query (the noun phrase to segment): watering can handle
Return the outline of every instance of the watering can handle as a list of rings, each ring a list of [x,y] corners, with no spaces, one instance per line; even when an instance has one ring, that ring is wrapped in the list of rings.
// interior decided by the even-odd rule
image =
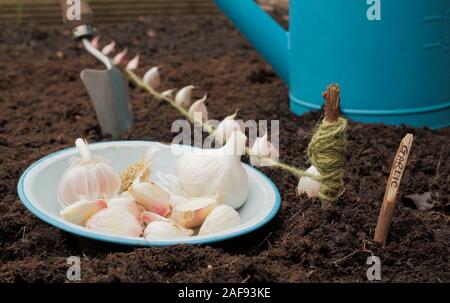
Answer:
[[[62,11],[63,20],[66,27],[73,33],[74,39],[78,40],[79,39],[92,37],[94,33],[93,30],[93,13],[87,1],[85,0],[60,0],[60,4]]]
[[[286,83],[289,83],[289,58],[288,33],[253,0],[214,0],[218,6],[232,21],[265,59],[272,65],[274,69]]]

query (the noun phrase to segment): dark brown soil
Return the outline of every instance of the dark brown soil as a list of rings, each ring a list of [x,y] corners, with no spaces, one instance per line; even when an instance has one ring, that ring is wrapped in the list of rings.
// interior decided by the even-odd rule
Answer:
[[[322,209],[320,201],[299,197],[294,193],[298,179],[287,173],[266,168],[262,169],[276,184],[281,191],[282,207],[274,220],[256,232],[238,239],[207,246],[179,246],[167,248],[136,248],[110,245],[77,237],[59,230],[39,220],[24,208],[16,193],[16,183],[27,166],[47,154],[72,145],[76,137],[85,137],[90,141],[110,140],[102,136],[89,100],[78,76],[82,68],[95,66],[94,60],[57,27],[3,25],[0,39],[0,282],[33,281],[66,282],[67,257],[74,255],[82,257],[82,281],[215,282],[268,281],[285,282],[366,281],[367,258],[373,254],[381,259],[382,281],[402,282],[421,281],[450,282],[449,259],[450,231],[449,173],[450,129],[433,130],[350,123],[349,144],[345,165],[346,191],[336,205]],[[103,44],[113,38],[122,46],[127,46],[132,54],[139,51],[142,55],[141,74],[150,65],[158,64],[162,69],[164,88],[178,88],[190,84],[198,85],[197,95],[209,94],[208,104],[211,117],[221,119],[238,108],[241,119],[280,119],[281,160],[299,167],[306,167],[305,149],[308,142],[307,135],[322,114],[315,112],[298,118],[289,112],[287,88],[223,16],[184,16],[180,17],[157,17],[126,24],[101,26]],[[401,189],[402,193],[391,231],[388,245],[384,247],[371,243],[392,159],[401,139],[408,131],[416,135]],[[132,89],[132,99],[137,126],[126,139],[138,139],[170,141],[175,134],[170,132],[171,122],[181,117],[167,104],[160,104],[138,89]],[[434,207],[426,211],[417,209],[406,194],[432,192]],[[153,29],[157,37],[147,36],[148,29]]]

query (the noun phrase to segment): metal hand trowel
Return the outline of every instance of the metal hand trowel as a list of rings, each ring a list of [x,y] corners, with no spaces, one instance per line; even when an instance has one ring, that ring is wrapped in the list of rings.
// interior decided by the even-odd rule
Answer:
[[[133,125],[133,118],[128,89],[128,84],[121,71],[113,65],[110,59],[92,45],[89,39],[93,37],[93,25],[92,27],[93,16],[92,12],[86,1],[73,1],[74,6],[70,6],[66,1],[62,0],[61,5],[63,12],[63,18],[65,23],[72,32],[75,40],[81,40],[86,50],[97,59],[105,65],[106,69],[102,70],[86,69],[81,72],[81,78],[86,88],[95,109],[97,117],[103,133],[110,134],[115,138],[130,131]],[[78,8],[75,4],[79,4]]]

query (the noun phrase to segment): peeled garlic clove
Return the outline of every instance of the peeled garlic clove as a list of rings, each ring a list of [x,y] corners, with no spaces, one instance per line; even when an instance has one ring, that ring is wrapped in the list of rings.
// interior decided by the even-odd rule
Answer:
[[[144,211],[142,214],[142,220],[145,224],[149,224],[154,221],[164,221],[171,222],[171,220],[165,217],[159,215],[155,213],[147,211]]]
[[[176,91],[173,89],[169,89],[161,93],[161,95],[164,99],[165,98],[173,99],[173,93]]]
[[[183,227],[188,228],[193,228],[202,225],[205,219],[214,208],[218,206],[221,201],[221,196],[222,195],[218,194],[215,196],[194,198],[190,198],[189,200],[174,207],[171,217],[172,219]]]
[[[240,217],[238,212],[231,207],[227,205],[219,205],[211,211],[211,212],[206,218],[199,231],[199,235],[210,234],[223,231],[229,229],[236,227],[240,224]]]
[[[251,149],[250,154],[252,155],[250,158],[251,164],[255,166],[273,166],[274,162],[278,161],[279,156],[279,152],[277,148],[268,140],[268,136],[267,131],[264,136],[256,139]]]
[[[175,99],[175,103],[181,106],[186,108],[190,106],[192,101],[191,102],[192,96],[192,90],[195,88],[192,84],[181,89],[176,95]]]
[[[139,54],[137,54],[134,58],[127,63],[126,68],[126,69],[133,70],[137,69],[139,64]]]
[[[111,209],[120,209],[127,212],[131,213],[136,219],[140,220],[143,212],[143,208],[135,202],[133,198],[130,196],[120,196],[107,200],[107,207]]]
[[[297,193],[299,194],[306,193],[308,197],[312,198],[313,197],[318,197],[320,191],[321,183],[306,176],[302,176],[299,181],[297,189]],[[320,174],[316,168],[315,166],[310,166],[306,171],[306,172],[315,176],[320,176]]]
[[[89,229],[107,234],[121,236],[135,237],[139,237],[142,233],[142,227],[139,221],[130,213],[123,210],[119,208],[106,208],[97,213],[87,220],[85,227]]]
[[[195,122],[196,121],[201,121],[205,122],[208,121],[208,113],[207,108],[205,104],[205,102],[207,98],[207,94],[205,94],[204,97],[196,101],[190,106],[189,111],[188,111],[190,116],[194,117]]]
[[[144,235],[146,240],[150,241],[154,239],[175,238],[181,237],[192,236],[194,232],[190,229],[186,229],[171,221],[166,221],[156,220],[147,225],[144,231]]]
[[[116,45],[115,41],[111,41],[111,42],[104,47],[103,47],[101,51],[104,55],[108,55],[114,51]]]
[[[160,85],[161,84],[161,80],[159,70],[160,69],[156,66],[151,68],[144,74],[143,81],[145,84],[153,88],[153,89],[157,89]]]
[[[214,135],[216,142],[220,144],[218,145],[223,145],[229,138],[233,132],[233,131],[238,130],[242,131],[242,129],[240,125],[235,119],[237,112],[236,112],[232,115],[228,116],[222,121],[220,123],[217,127],[213,135]]]
[[[113,60],[112,61],[114,65],[120,65],[125,63],[126,59],[127,51],[128,51],[125,47],[125,49],[121,51],[121,52],[114,56]]]
[[[129,193],[137,203],[144,207],[145,210],[152,212],[162,216],[166,216],[170,214],[171,210],[170,203],[170,195],[154,183],[146,183],[135,182],[128,190]]]
[[[178,159],[175,165],[175,172],[183,191],[190,197],[199,197],[215,195],[217,193],[223,193],[224,197],[223,203],[237,209],[246,201],[249,189],[247,172],[241,161],[241,156],[245,150],[246,137],[241,131],[234,131],[227,142],[222,148],[218,149],[198,150],[182,154]]]
[[[111,198],[117,195],[120,189],[120,178],[116,171],[108,164],[104,160],[99,157],[92,156],[87,144],[83,139],[79,138],[75,143],[82,159],[77,159],[65,172],[62,177],[58,186],[57,196],[59,201],[65,206],[76,202],[81,199],[88,200],[106,199]]]
[[[83,226],[88,219],[96,213],[103,209],[107,207],[106,201],[102,200],[97,200],[95,201],[79,201],[67,207],[62,211],[60,212],[60,216],[66,220],[72,223]]]

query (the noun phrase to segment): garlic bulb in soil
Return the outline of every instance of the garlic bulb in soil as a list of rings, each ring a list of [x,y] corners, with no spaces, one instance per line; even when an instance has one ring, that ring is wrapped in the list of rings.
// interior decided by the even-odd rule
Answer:
[[[180,237],[193,236],[193,230],[184,228],[172,221],[155,220],[148,224],[144,231],[144,235],[147,241],[150,241],[154,239],[176,238]]]
[[[105,200],[85,201],[79,201],[67,206],[64,210],[60,212],[60,216],[66,220],[72,223],[79,225],[84,226],[85,222],[96,213],[103,209],[107,207],[107,204]]]
[[[144,207],[145,210],[152,212],[162,216],[168,216],[171,211],[170,200],[170,196],[167,192],[162,189],[157,185],[151,182],[144,182],[142,183],[137,179],[129,189],[128,192],[135,201],[139,204]]]
[[[173,209],[171,216],[173,220],[183,227],[188,228],[193,228],[202,225],[206,217],[210,214],[212,210],[218,206],[221,201],[221,196],[222,195],[218,194],[214,196],[193,198],[188,199],[186,202],[176,205]]]
[[[313,197],[318,197],[320,191],[321,183],[306,176],[302,176],[299,181],[297,189],[297,193],[299,194],[306,193],[308,197],[312,198]],[[306,172],[315,176],[320,176],[319,172],[318,171],[315,166],[310,166],[306,171]]]
[[[143,212],[143,207],[136,203],[132,197],[127,194],[128,195],[123,195],[107,200],[107,207],[110,209],[119,209],[123,211],[131,213],[136,219],[140,220]]]
[[[214,233],[219,232],[233,228],[240,224],[240,217],[238,212],[231,207],[226,205],[219,205],[211,211],[211,212],[206,218],[199,231],[199,235],[211,234]]]
[[[233,132],[233,131],[238,130],[242,131],[242,129],[240,125],[235,119],[237,112],[236,112],[232,115],[228,116],[221,121],[215,130],[214,135],[216,142],[220,144],[220,146],[224,144],[229,138]]]
[[[92,230],[112,235],[120,236],[139,237],[142,233],[142,227],[139,221],[135,217],[132,213],[123,210],[119,208],[106,208],[95,214],[89,219],[85,222],[85,227]]]
[[[75,143],[82,159],[76,159],[63,175],[58,186],[57,196],[59,201],[64,205],[69,205],[82,199],[87,200],[92,200],[112,198],[117,195],[120,189],[120,178],[116,171],[103,159],[92,155],[85,141],[79,138]]]
[[[159,72],[159,68],[156,66],[151,68],[144,74],[143,81],[144,83],[154,89],[156,89],[160,86],[161,82],[161,80]]]
[[[274,164],[273,161],[277,161],[279,157],[279,152],[277,148],[268,140],[268,135],[266,131],[265,135],[256,139],[250,151],[251,157],[250,155],[250,160],[251,164],[258,167],[267,166],[271,166]]]
[[[175,169],[176,175],[184,192],[191,197],[211,196],[221,192],[224,198],[223,203],[237,209],[246,201],[248,194],[248,178],[247,173],[241,161],[241,156],[245,150],[246,136],[240,131],[234,131],[225,145],[219,149],[199,150],[195,150],[187,152],[180,156],[175,165]]]

